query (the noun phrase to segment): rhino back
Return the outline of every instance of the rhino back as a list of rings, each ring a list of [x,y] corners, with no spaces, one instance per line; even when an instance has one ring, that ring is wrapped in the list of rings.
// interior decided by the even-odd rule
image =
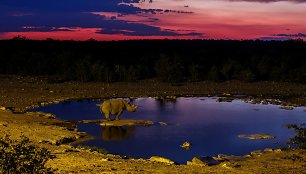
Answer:
[[[119,112],[123,111],[125,107],[124,102],[125,101],[121,100],[117,99],[119,100],[108,100],[104,101],[102,105],[102,109],[103,113],[112,114],[117,114]]]

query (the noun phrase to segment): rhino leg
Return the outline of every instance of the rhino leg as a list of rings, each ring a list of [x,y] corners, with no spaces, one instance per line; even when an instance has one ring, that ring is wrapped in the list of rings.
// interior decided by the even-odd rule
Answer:
[[[104,114],[107,121],[111,121],[110,116],[110,114],[108,113],[106,113]]]
[[[116,114],[115,119],[115,120],[119,120],[119,118],[123,111],[120,111]]]

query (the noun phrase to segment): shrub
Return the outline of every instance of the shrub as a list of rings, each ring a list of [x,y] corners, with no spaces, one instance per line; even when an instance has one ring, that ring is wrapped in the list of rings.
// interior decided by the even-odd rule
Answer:
[[[47,149],[43,148],[39,148],[35,146],[30,142],[28,138],[22,136],[20,140],[11,140],[8,135],[0,139],[0,173],[17,174],[23,173],[32,174],[49,173],[53,173],[53,170],[50,168],[45,168],[45,164],[49,159],[53,159],[54,157]]]
[[[287,143],[290,148],[306,149],[306,124],[290,124],[286,126],[290,129],[293,129],[296,133],[296,135],[290,139]]]

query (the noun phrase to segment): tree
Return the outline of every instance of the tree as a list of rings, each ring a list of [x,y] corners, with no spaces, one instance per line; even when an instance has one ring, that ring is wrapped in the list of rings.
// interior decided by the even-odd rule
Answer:
[[[216,65],[213,65],[208,73],[208,80],[216,81],[220,81],[221,80],[220,73]]]
[[[175,58],[165,55],[161,55],[159,59],[155,65],[155,70],[157,75],[162,81],[166,82],[175,83],[182,82],[184,79],[184,67],[182,62],[180,58],[179,60],[179,57],[173,57]]]

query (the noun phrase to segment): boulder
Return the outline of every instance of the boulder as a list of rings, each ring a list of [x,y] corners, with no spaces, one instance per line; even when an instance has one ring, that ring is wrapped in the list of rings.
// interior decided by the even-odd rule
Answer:
[[[291,106],[281,106],[280,109],[291,110],[293,110],[295,108]]]
[[[263,152],[262,150],[257,150],[253,151],[249,154],[252,156],[260,156],[264,153]]]
[[[271,148],[266,148],[265,147],[264,152],[272,152],[274,150]]]
[[[160,122],[158,123],[162,126],[166,126],[168,124],[164,122]]]
[[[187,141],[185,141],[181,146],[180,144],[181,147],[187,150],[189,150],[191,146],[191,143]]]
[[[102,126],[150,126],[154,124],[155,123],[151,121],[139,120],[115,120],[113,121],[103,121],[99,124]]]
[[[218,165],[220,162],[216,160],[214,160],[214,158],[209,156],[206,156],[202,157],[195,157],[191,160],[193,161],[187,161],[187,165],[192,165],[207,166]]]
[[[220,154],[219,153],[217,157],[213,157],[214,160],[222,162],[220,161],[239,161],[244,159],[244,157],[240,156],[228,155]]]
[[[218,102],[231,102],[235,99],[231,97],[226,97],[224,98],[219,98],[215,101]]]
[[[239,164],[232,163],[225,161],[227,162],[223,162],[218,165],[220,166],[227,169],[233,169],[241,167],[241,165]]]
[[[252,140],[265,139],[274,139],[275,137],[275,136],[268,134],[241,134],[237,136],[240,138],[244,138]]]
[[[149,160],[151,161],[165,163],[169,165],[175,164],[175,162],[167,158],[162,157],[158,156],[152,156]]]
[[[154,122],[145,120],[115,120],[111,121],[103,120],[79,120],[81,121],[77,121],[77,123],[91,123],[100,124],[102,126],[150,126],[154,124]]]

